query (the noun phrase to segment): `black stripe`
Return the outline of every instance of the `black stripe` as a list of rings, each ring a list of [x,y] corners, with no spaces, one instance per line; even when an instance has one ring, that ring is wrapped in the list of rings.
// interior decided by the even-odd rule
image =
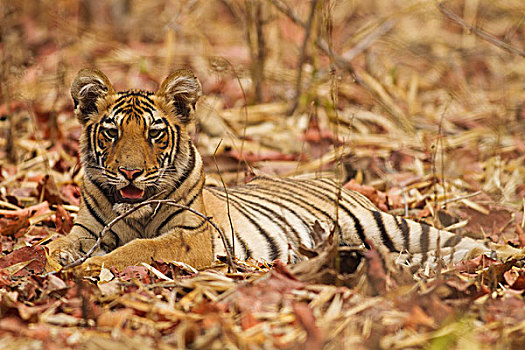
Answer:
[[[331,215],[322,209],[315,206],[310,202],[305,201],[301,197],[297,196],[297,191],[290,190],[286,184],[281,182],[272,182],[271,186],[278,187],[282,191],[278,193],[278,197],[283,199],[296,205],[308,212],[311,212],[311,210],[305,207],[305,205],[314,210],[320,213],[334,223],[336,228],[339,233],[340,239],[340,245],[347,245],[342,236],[342,231],[339,223]],[[276,192],[271,190],[271,188],[266,188],[254,183],[250,183],[246,185],[253,188],[259,192],[266,193],[271,196],[276,196]],[[242,187],[230,189],[244,194]],[[311,236],[311,231],[313,228],[313,226],[306,223]],[[304,219],[296,214],[296,216],[301,218],[304,223]],[[260,198],[267,200],[266,198],[262,197]],[[277,202],[277,205],[281,205],[281,204]]]
[[[173,212],[157,227],[156,231],[160,234],[162,234],[161,232],[164,227],[165,226],[176,216],[186,210],[182,208],[179,208]],[[184,205],[190,207],[191,205],[195,200],[201,193],[200,189],[191,199],[188,203]]]
[[[383,218],[380,212],[376,211],[372,211],[373,216],[376,223],[380,231],[383,244],[392,252],[398,252],[395,247],[385,227],[384,223]]]
[[[120,101],[117,100],[117,101],[113,107],[110,113],[115,115],[119,113],[115,113],[117,109],[119,109],[123,104],[127,102],[127,99],[123,98],[119,98]]]
[[[328,213],[322,209],[317,207],[313,204],[305,200],[301,197],[297,196],[297,192],[289,192],[289,189],[285,187],[275,186],[281,188],[284,192],[280,192],[277,194],[269,188],[262,187],[256,184],[249,183],[245,186],[255,189],[253,190],[262,194],[266,193],[268,195],[280,198],[297,206],[304,210],[310,214],[312,209],[313,210],[318,212],[329,220],[335,222],[335,218]],[[252,196],[256,196],[249,191],[247,192],[242,188],[232,188],[228,191],[238,192],[244,195]],[[310,232],[313,229],[311,224],[306,223],[303,217],[295,213],[301,220],[305,225]],[[338,222],[335,223],[339,232],[342,230]],[[261,200],[268,200],[267,198],[262,196],[258,196]],[[278,202],[274,202],[279,206],[282,204]],[[207,188],[218,191],[220,191],[214,188]]]
[[[293,226],[288,223],[282,216],[277,214],[273,211],[261,205],[240,197],[236,194],[232,193],[229,193],[230,202],[234,204],[234,207],[240,211],[239,207],[245,207],[245,202],[250,204],[246,207],[250,207],[254,211],[263,216],[278,226],[285,235],[288,236],[286,233],[287,231],[284,225],[288,226],[293,232],[297,239],[297,243],[300,244],[301,240],[299,235]],[[220,194],[226,203],[226,195],[222,193]],[[272,215],[266,213],[261,211],[261,209],[272,214]],[[282,223],[277,220],[281,219]],[[288,237],[286,241],[289,241]]]
[[[81,191],[84,204],[87,208],[90,213],[102,227],[105,227],[106,225],[105,221],[98,215],[87,199],[88,195],[91,199],[91,196],[85,191]],[[109,230],[115,241],[115,248],[119,246],[120,244],[120,239],[118,235],[112,229]]]
[[[396,216],[392,215],[398,227],[402,234],[403,238],[404,245],[403,248],[405,251],[409,251],[410,243],[410,239],[409,235],[410,235],[409,227],[406,220],[404,218],[400,218]]]
[[[241,245],[243,249],[243,251],[246,255],[245,259],[246,259],[253,256],[253,254],[251,250],[247,245],[245,241],[241,238],[235,230],[234,229],[233,233],[235,236],[235,240],[237,240]],[[228,235],[224,234],[227,230],[222,229],[222,231],[226,240],[227,245],[230,252],[233,252],[232,248]]]
[[[370,249],[370,245],[366,242],[366,236],[363,228],[359,220],[352,212],[345,208],[344,209],[346,212],[352,219],[354,223],[354,226],[356,230],[361,241],[365,247],[366,249]]]
[[[422,264],[426,261],[428,257],[427,253],[429,250],[429,232],[430,226],[425,224],[420,224],[421,228],[420,245],[422,254],[423,254]]]
[[[99,236],[96,234],[91,230],[89,228],[78,222],[75,222],[73,225],[73,226],[77,226],[82,228],[90,234],[94,239],[98,239]]]
[[[173,155],[170,151],[169,161],[172,162],[174,161],[174,157],[178,157],[180,150],[180,135],[181,135],[180,131],[180,127],[177,125],[175,125],[176,132],[176,136],[175,155]],[[194,157],[194,151],[193,146],[190,141],[189,144],[188,142],[190,148],[192,149],[189,151],[193,153],[193,159]],[[175,137],[173,133],[173,128],[168,128],[171,132],[172,139],[172,143],[174,142],[173,138]]]
[[[156,110],[155,106],[154,108],[154,103],[151,99],[147,98],[146,98],[141,101],[143,105],[149,109],[150,110],[150,114],[152,114],[152,111]]]
[[[446,242],[441,246],[445,247],[453,247],[460,243],[463,238],[459,235],[453,235],[452,237],[448,238]]]
[[[191,142],[189,142],[190,148],[190,157],[185,169],[184,173],[182,175],[179,179],[175,180],[176,184],[175,186],[174,184],[173,190],[164,198],[171,198],[171,197],[176,190],[184,183],[191,173],[195,167],[196,159],[195,150],[193,146],[192,148]]]
[[[349,196],[352,199],[347,201],[355,205],[352,201],[357,202],[358,205],[370,210],[377,210],[377,207],[372,203],[370,201],[367,197],[356,191],[348,189],[346,189],[333,181],[328,179],[322,179],[308,181],[311,182],[315,181],[314,186],[319,187],[326,189],[327,191],[336,190],[336,194],[340,187],[342,193],[341,198],[345,195]],[[332,187],[332,189],[328,189],[320,185],[320,183],[326,184]]]
[[[298,219],[300,220],[303,226],[309,233],[312,229],[311,225],[305,221],[303,217],[299,215],[291,208],[285,205],[290,203],[284,203],[280,202],[252,193],[253,192],[244,191],[237,189],[229,192],[237,193],[243,196],[249,197],[260,200],[262,204],[265,201],[274,205],[278,207],[284,208],[287,210]],[[272,211],[274,214],[282,219],[287,223],[287,225],[293,228],[291,224],[290,225],[283,215],[275,213],[275,211]],[[294,204],[306,210],[305,208],[295,203]],[[333,219],[325,213],[331,220]],[[313,205],[312,208],[316,209]],[[257,205],[261,207],[258,203]],[[291,201],[287,201],[290,202],[294,203]],[[281,197],[283,200],[285,199]]]
[[[228,235],[225,234],[226,230],[221,226],[219,228],[221,231],[225,240],[226,244],[226,248],[232,255],[233,257],[233,251]],[[239,241],[245,250],[245,253],[247,248],[245,245],[244,246],[242,241]],[[246,256],[247,255],[246,259],[252,255],[248,254],[251,252],[247,252]],[[212,241],[214,244],[214,239]],[[213,235],[215,234],[214,232]],[[222,243],[222,238],[221,241]],[[215,247],[214,250],[215,252]]]
[[[186,230],[195,230],[201,228],[207,221],[203,219],[199,224],[195,226],[182,225],[178,225],[171,227],[174,228],[178,228]]]
[[[251,217],[249,212],[248,212],[234,199],[230,197],[230,203],[238,210],[241,215],[245,217],[266,240],[269,246],[270,250],[270,260],[272,261],[278,258],[281,254],[280,250],[275,241],[273,237],[272,237]]]
[[[322,197],[329,201],[335,201],[335,199],[331,198],[324,193],[316,190],[304,185],[301,181],[297,181],[282,179],[282,181],[278,181],[270,178],[265,178],[265,180],[270,180],[268,181],[275,185],[282,184],[286,187],[286,184],[294,185],[301,188],[306,192],[318,197]],[[366,236],[362,225],[359,220],[356,216],[349,208],[345,206],[343,201],[338,201],[338,207],[344,211],[347,215],[351,217],[354,223],[355,228],[361,241],[365,246],[368,250],[370,247],[366,240]],[[297,193],[292,189],[288,188],[292,193]],[[342,240],[342,232],[340,231],[341,242]],[[362,209],[369,210],[364,208]]]

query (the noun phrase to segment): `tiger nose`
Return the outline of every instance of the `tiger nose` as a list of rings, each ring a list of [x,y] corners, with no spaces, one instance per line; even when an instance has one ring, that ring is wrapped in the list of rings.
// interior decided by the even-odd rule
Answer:
[[[135,179],[142,174],[144,170],[142,169],[136,169],[138,168],[131,169],[123,167],[119,167],[118,169],[121,174],[123,174],[126,179],[131,181]]]

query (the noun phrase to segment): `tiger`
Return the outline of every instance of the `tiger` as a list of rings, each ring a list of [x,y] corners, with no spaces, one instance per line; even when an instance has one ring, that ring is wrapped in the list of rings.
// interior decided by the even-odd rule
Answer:
[[[381,247],[399,255],[402,261],[421,265],[438,262],[455,263],[470,256],[493,253],[493,249],[483,242],[380,211],[368,198],[357,192],[343,188],[337,182],[324,178],[301,179],[260,176],[245,184],[229,188],[206,186],[203,161],[191,138],[188,128],[195,119],[196,104],[202,94],[201,84],[192,71],[185,69],[177,70],[165,78],[156,92],[135,89],[116,92],[105,74],[93,67],[79,70],[71,85],[74,114],[82,126],[80,141],[80,161],[84,171],[79,210],[71,232],[48,243],[49,254],[64,266],[84,257],[94,245],[105,227],[112,223],[93,254],[79,266],[81,270],[96,273],[104,267],[114,267],[118,270],[154,260],[183,262],[199,269],[211,266],[217,258],[229,253],[239,260],[254,259],[272,262],[277,259],[293,263],[303,259],[298,247],[315,248],[314,231],[334,232],[340,246]],[[146,200],[153,199],[171,199],[180,206],[174,206],[159,202],[141,206]],[[115,219],[127,214],[121,221]]]

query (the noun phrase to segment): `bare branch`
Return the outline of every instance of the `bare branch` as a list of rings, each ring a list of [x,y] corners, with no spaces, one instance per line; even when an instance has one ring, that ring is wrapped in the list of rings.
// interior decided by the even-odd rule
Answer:
[[[294,113],[298,106],[300,97],[301,96],[302,76],[303,67],[306,61],[307,56],[306,51],[308,42],[310,38],[315,11],[317,7],[318,0],[312,0],[311,5],[310,11],[307,22],[305,24],[305,33],[302,45],[301,50],[298,67],[298,71],[296,81],[296,91],[294,101],[292,106],[288,114],[291,115]]]
[[[448,9],[444,6],[443,2],[438,2],[437,6],[440,11],[451,20],[486,41],[510,53],[516,54],[520,56],[525,57],[525,52],[499,39],[483,30],[469,24],[464,20],[453,12]]]
[[[377,88],[375,88],[356,72],[352,65],[348,60],[332,51],[325,39],[318,38],[315,43],[317,47],[323,51],[328,57],[333,56],[336,65],[340,68],[347,71],[357,84],[361,86],[371,93],[375,97],[377,101],[389,114],[398,119],[399,122],[404,129],[411,134],[414,134],[414,126],[408,118],[394,102],[390,96],[385,97],[385,93],[382,94]],[[296,16],[290,8],[280,0],[268,0],[281,12],[287,16],[296,24],[306,29],[306,23]]]

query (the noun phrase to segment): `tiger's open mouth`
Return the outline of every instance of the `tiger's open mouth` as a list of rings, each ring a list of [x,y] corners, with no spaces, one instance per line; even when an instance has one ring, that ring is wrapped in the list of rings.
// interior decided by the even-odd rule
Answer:
[[[118,201],[121,202],[134,203],[143,200],[144,194],[144,190],[137,188],[131,184],[123,188],[118,191]]]

